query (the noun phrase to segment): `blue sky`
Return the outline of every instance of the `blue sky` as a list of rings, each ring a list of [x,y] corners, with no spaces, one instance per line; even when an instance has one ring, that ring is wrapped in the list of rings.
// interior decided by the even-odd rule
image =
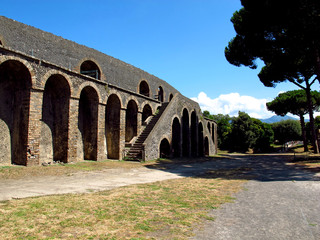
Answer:
[[[292,83],[281,83],[275,88],[265,88],[257,76],[258,70],[254,70],[244,67],[236,67],[228,63],[224,56],[224,50],[228,43],[235,35],[234,29],[230,19],[235,11],[241,8],[240,0],[93,0],[89,1],[77,0],[54,1],[44,0],[1,0],[0,16],[2,15],[98,50],[142,69],[166,81],[177,89],[184,95],[199,102],[201,108],[215,114],[219,113],[234,115],[240,110],[249,113],[252,117],[265,118],[274,114],[265,110],[265,102],[270,101],[277,96],[279,92],[297,89]],[[318,84],[314,88],[319,89]]]

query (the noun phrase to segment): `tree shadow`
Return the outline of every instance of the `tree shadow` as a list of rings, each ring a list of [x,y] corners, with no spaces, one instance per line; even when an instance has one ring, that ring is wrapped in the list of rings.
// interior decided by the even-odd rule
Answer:
[[[301,166],[287,164],[295,157],[291,154],[224,154],[213,157],[193,158],[183,158],[171,160],[160,160],[153,164],[146,165],[147,168],[156,169],[186,177],[209,178],[236,179],[244,179],[260,181],[320,181],[320,175],[313,171],[308,171]]]

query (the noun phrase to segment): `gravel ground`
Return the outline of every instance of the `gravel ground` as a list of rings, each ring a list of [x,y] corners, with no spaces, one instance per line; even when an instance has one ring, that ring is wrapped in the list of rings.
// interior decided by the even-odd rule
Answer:
[[[196,231],[193,239],[238,240],[320,240],[320,184],[319,177],[313,173],[294,167],[285,165],[284,159],[274,156],[254,156],[249,157],[241,157],[242,161],[246,161],[246,165],[253,169],[248,174],[257,176],[244,185],[244,190],[236,194],[234,203],[229,203],[225,204],[219,209],[213,210],[210,214],[215,217],[215,221],[207,222],[203,228]]]

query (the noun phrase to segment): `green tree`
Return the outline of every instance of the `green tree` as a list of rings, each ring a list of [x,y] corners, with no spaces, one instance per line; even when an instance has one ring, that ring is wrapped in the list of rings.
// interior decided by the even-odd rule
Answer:
[[[305,114],[309,112],[307,97],[306,91],[302,90],[294,90],[283,93],[279,94],[274,100],[266,104],[268,109],[269,110],[274,112],[278,115],[284,116],[288,113],[299,116],[302,133],[302,136],[304,144],[304,151],[308,151],[307,145],[306,132],[304,117]],[[315,91],[310,92],[311,98],[311,116],[314,110],[318,109],[320,102],[320,93]]]
[[[210,112],[206,110],[204,111],[203,112],[203,116],[210,119],[213,119],[213,117],[210,113]]]
[[[244,65],[253,68],[257,67],[255,60],[259,58],[266,63],[271,63],[280,56],[288,54],[296,60],[301,59],[305,64],[314,66],[314,71],[320,80],[319,68],[320,64],[319,50],[320,48],[320,1],[316,0],[283,0],[279,1],[275,0],[241,0],[242,8],[238,11],[236,11],[231,19],[237,34],[230,42],[225,52],[229,62],[237,66]]]
[[[258,76],[265,86],[272,87],[276,83],[288,80],[306,91],[308,101],[311,101],[310,96],[311,86],[317,78],[311,79],[315,73],[320,81],[320,58],[319,54],[320,38],[320,1],[312,0],[284,0],[280,1],[270,0],[241,0],[243,8],[235,12],[231,20],[237,33],[236,37],[231,40],[225,50],[226,57],[229,62],[237,66],[244,65],[253,68],[257,67],[255,60],[259,57],[265,64]],[[313,115],[310,115],[310,120],[314,149],[318,153],[318,147],[315,140],[315,134],[313,126]],[[311,114],[311,103],[309,103],[309,111]],[[300,85],[304,82],[306,86]]]
[[[231,131],[229,135],[229,150],[245,152],[250,148],[254,149],[256,151],[266,151],[270,146],[273,140],[273,131],[268,124],[263,124],[260,120],[252,118],[246,113],[239,111],[238,117],[233,118],[231,125]]]
[[[301,138],[301,126],[299,122],[300,121],[294,120],[284,120],[286,121],[282,121],[275,123],[272,124],[272,128],[274,132],[274,139],[280,143],[281,144],[283,144],[289,141],[300,140]]]
[[[216,115],[210,115],[214,118],[213,119],[217,124],[218,145],[219,148],[222,149],[228,149],[228,137],[231,131],[231,117],[228,115],[218,114]]]

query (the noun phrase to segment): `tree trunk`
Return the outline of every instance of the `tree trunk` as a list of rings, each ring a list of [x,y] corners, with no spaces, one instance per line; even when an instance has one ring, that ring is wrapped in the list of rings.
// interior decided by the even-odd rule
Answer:
[[[308,150],[307,144],[306,131],[305,123],[303,114],[302,112],[299,116],[300,118],[300,122],[302,131],[302,135],[304,148],[304,152],[307,152]]]
[[[306,81],[307,86],[306,91],[308,106],[309,115],[310,121],[310,129],[311,133],[312,143],[314,149],[314,153],[319,153],[318,143],[316,137],[315,129],[314,124],[313,110],[312,103],[310,86],[309,81]]]

